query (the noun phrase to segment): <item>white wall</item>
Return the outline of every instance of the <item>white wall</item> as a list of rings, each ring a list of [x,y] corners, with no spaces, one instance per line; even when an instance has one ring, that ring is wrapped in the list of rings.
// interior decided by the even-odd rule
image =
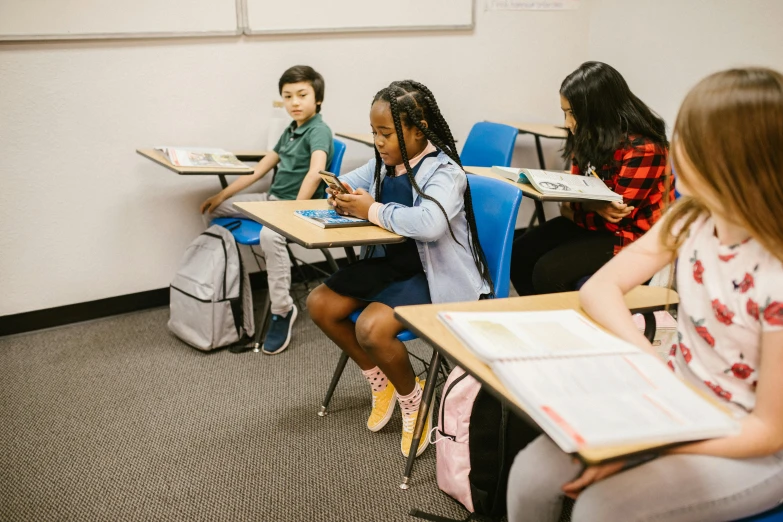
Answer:
[[[298,63],[312,64],[328,81],[323,115],[333,130],[367,132],[367,114],[372,95],[391,80],[411,77],[431,86],[457,138],[463,142],[474,121],[503,118],[545,122],[560,122],[557,90],[563,77],[587,58],[587,0],[582,10],[559,12],[483,12],[483,1],[477,1],[476,30],[453,33],[413,33],[240,38],[0,44],[0,316],[166,287],[188,242],[203,229],[197,204],[219,188],[216,178],[180,177],[134,154],[135,148],[164,144],[218,146],[230,149],[262,149],[266,141],[266,122],[277,94],[277,78],[286,67]],[[520,138],[514,164],[537,164],[532,138]],[[343,168],[357,166],[369,157],[371,149],[352,143]],[[556,166],[558,143],[545,143],[549,165]]]
[[[589,24],[589,59],[609,63],[621,72],[634,92],[663,117],[671,131],[679,105],[691,87],[706,75],[729,67],[759,65],[783,71],[783,0],[592,0]]]

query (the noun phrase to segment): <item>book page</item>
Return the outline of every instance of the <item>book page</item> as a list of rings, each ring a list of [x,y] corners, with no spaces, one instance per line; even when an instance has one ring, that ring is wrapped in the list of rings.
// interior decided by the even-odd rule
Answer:
[[[593,448],[631,443],[667,443],[708,438],[736,433],[739,425],[727,414],[682,383],[665,365],[649,354],[633,354],[526,361],[502,361],[492,364],[493,371],[517,398],[531,410],[532,416],[564,451],[572,452],[585,447]]]
[[[502,359],[519,359],[549,357],[563,357],[572,355],[638,352],[636,347],[604,332],[574,310],[558,310],[538,312],[440,312],[438,318],[451,329],[476,356],[486,362]]]
[[[216,167],[232,169],[248,169],[249,167],[240,161],[231,153],[222,149],[206,148],[166,147],[156,147],[156,149],[164,153],[172,164],[176,166],[187,167]]]
[[[586,176],[533,169],[524,169],[524,173],[530,182],[542,193],[550,195],[561,195],[587,199],[594,198],[622,201],[622,197],[609,189],[602,180],[592,176]]]

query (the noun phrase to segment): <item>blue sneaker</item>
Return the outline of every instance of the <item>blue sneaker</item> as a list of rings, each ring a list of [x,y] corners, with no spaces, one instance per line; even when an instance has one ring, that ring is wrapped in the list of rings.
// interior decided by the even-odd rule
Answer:
[[[263,353],[270,355],[278,354],[286,349],[290,343],[291,339],[292,326],[297,317],[298,313],[296,306],[293,305],[291,311],[285,316],[276,314],[272,314],[272,321],[263,344],[262,349]]]

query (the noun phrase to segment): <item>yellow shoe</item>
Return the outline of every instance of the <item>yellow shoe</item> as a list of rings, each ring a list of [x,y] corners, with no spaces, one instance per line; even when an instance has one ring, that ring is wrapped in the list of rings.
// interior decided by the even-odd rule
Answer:
[[[403,455],[407,458],[409,453],[412,442],[414,429],[418,415],[418,411],[410,414],[402,413],[402,427],[401,450]],[[431,404],[416,453],[417,457],[423,453],[429,443],[429,439],[428,435],[432,421],[433,409]],[[417,384],[424,388],[425,381],[417,381]]]
[[[372,392],[372,410],[367,422],[367,426],[370,431],[376,432],[383,428],[388,422],[393,414],[394,408],[397,402],[397,394],[395,389],[391,382],[387,382],[386,388],[379,392]]]

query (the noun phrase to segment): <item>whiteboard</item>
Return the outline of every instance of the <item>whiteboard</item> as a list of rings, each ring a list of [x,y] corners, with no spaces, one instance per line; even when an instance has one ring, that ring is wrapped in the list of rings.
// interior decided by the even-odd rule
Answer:
[[[473,13],[473,0],[297,0],[293,3],[270,0],[246,0],[245,34],[307,33],[392,30],[472,29],[474,24]]]
[[[0,0],[0,40],[27,40],[188,36],[235,35],[241,32],[237,17],[244,0]]]

